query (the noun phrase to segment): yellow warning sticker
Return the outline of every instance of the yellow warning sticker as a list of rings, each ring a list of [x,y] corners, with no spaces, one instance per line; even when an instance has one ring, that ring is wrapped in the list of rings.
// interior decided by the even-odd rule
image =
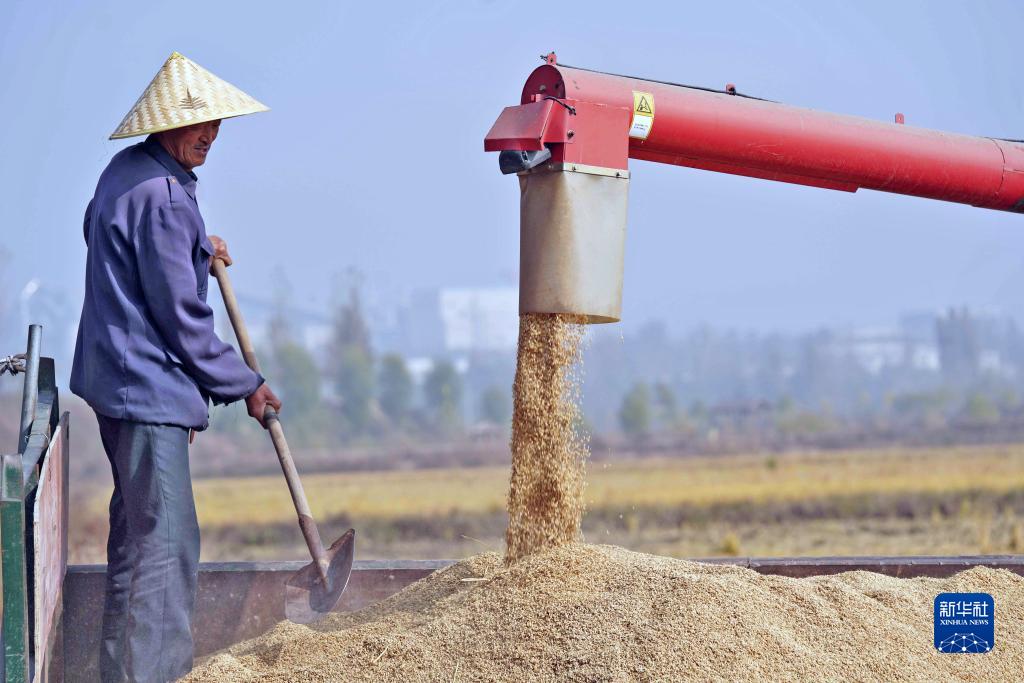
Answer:
[[[654,98],[652,93],[636,91],[633,91],[633,108],[631,126],[629,132],[629,138],[646,139],[648,136],[653,126],[655,111]]]
[[[653,104],[653,95],[648,93],[633,91],[634,105],[634,111],[639,114],[649,115],[653,117],[654,113]]]

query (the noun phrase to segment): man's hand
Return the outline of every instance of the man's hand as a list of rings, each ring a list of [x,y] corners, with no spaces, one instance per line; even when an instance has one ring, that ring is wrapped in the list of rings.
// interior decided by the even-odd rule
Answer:
[[[226,242],[218,236],[212,235],[208,235],[208,239],[209,239],[214,248],[214,254],[211,258],[211,274],[213,264],[216,259],[221,259],[226,267],[232,265],[232,260],[228,252]]]
[[[258,389],[245,399],[247,407],[248,414],[255,419],[265,428],[267,426],[264,422],[263,418],[265,410],[268,405],[278,412],[280,412],[282,406],[281,402],[264,381]]]

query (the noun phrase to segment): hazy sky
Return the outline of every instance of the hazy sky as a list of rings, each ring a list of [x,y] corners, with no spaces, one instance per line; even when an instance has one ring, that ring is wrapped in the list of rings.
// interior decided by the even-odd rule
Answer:
[[[745,92],[789,103],[886,120],[902,110],[908,124],[999,137],[1024,137],[1024,96],[1020,71],[1024,2],[574,2],[270,3],[32,2],[7,0],[0,30],[0,151],[0,227],[3,247],[16,255],[11,287],[38,275],[80,304],[84,254],[80,220],[99,173],[115,151],[135,142],[106,139],[171,51],[179,51],[271,106],[272,112],[227,121],[200,178],[200,200],[209,230],[229,240],[237,290],[270,297],[275,266],[285,271],[297,298],[311,307],[326,304],[333,275],[353,264],[365,274],[368,287],[385,302],[422,287],[514,285],[518,266],[518,194],[515,179],[499,175],[495,155],[482,152],[482,138],[504,105],[517,104],[522,85],[541,53],[554,49],[564,64],[716,87],[732,82]],[[765,330],[892,321],[900,311],[969,303],[1024,314],[1024,216],[864,191],[853,195],[633,161],[624,314],[628,326],[661,316],[676,330],[703,323]]]

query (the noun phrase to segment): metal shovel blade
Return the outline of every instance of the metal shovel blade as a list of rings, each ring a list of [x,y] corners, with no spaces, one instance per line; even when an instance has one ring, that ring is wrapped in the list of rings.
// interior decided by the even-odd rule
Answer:
[[[307,624],[315,622],[333,610],[339,601],[350,579],[354,556],[354,529],[349,529],[326,552],[328,561],[327,584],[321,579],[315,563],[311,563],[294,574],[286,583],[286,594],[285,611],[287,619],[296,623]]]

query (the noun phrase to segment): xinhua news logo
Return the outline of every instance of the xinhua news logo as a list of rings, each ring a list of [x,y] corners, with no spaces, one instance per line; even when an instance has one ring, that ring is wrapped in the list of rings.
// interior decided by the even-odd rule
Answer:
[[[936,596],[934,603],[934,646],[939,652],[952,654],[983,653],[989,652],[994,646],[994,598],[988,593],[943,593]]]

